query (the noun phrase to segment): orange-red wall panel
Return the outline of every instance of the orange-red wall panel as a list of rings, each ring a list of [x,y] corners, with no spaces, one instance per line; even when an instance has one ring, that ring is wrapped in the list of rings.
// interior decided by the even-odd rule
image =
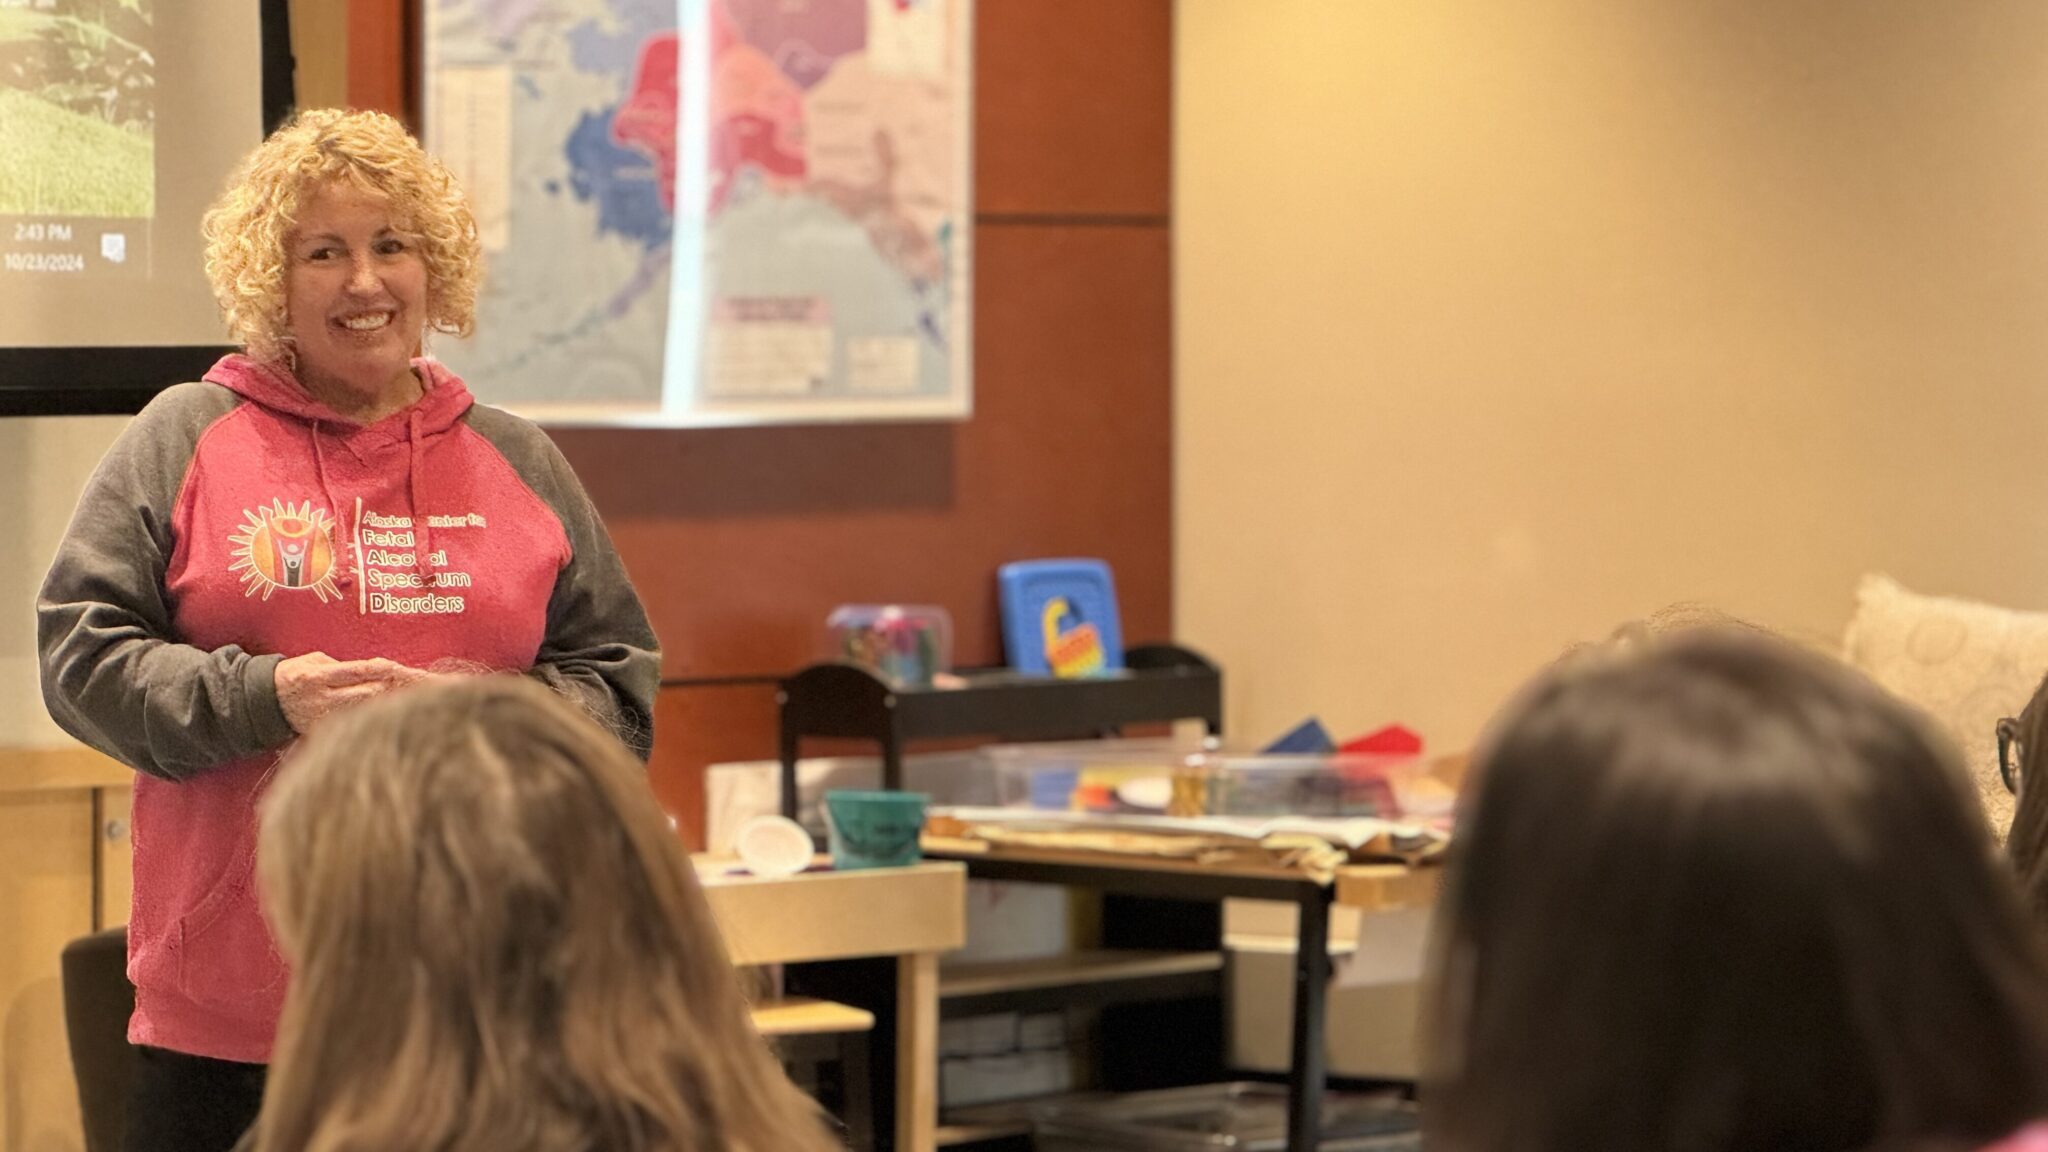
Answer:
[[[705,677],[779,673],[826,654],[824,619],[834,604],[853,601],[903,601],[944,605],[956,619],[956,658],[965,665],[1000,662],[994,569],[1008,560],[1065,555],[1103,556],[1115,567],[1129,637],[1164,638],[1170,622],[1170,375],[1167,235],[1150,227],[1033,227],[984,227],[977,235],[976,413],[969,423],[914,426],[649,432],[559,429],[553,433],[603,513],[665,642],[670,676]]]
[[[676,431],[557,429],[554,434],[603,513],[664,640],[666,674],[685,679],[779,674],[825,654],[824,617],[839,602],[894,601],[942,604],[953,613],[961,664],[999,661],[994,569],[1008,560],[1065,555],[1101,556],[1115,567],[1127,639],[1167,639],[1171,621],[1171,407],[1170,198],[1171,0],[980,0],[976,7],[974,417],[965,423]],[[769,685],[695,685],[666,689],[658,709],[653,784],[695,843],[701,843],[705,764],[774,754],[774,691]],[[412,112],[408,31],[418,0],[356,0],[351,9],[350,98],[356,105]]]
[[[416,0],[348,0],[348,51],[347,90],[350,107],[383,111],[417,125],[410,70],[415,62],[409,48],[409,31],[414,25]]]
[[[980,0],[976,7],[977,34],[975,131],[978,212],[989,214],[1165,216],[1170,206],[1170,130],[1172,31],[1170,0]]]

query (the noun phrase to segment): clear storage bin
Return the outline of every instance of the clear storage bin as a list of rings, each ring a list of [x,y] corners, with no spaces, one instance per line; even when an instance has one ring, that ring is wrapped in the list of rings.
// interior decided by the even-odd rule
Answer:
[[[1255,1083],[1228,1083],[1162,1091],[1135,1093],[1049,1105],[1034,1115],[1035,1147],[1041,1152],[1278,1152],[1285,1148],[1287,1095],[1281,1086]],[[1419,1152],[1419,1122],[1413,1105],[1390,1095],[1325,1092],[1319,1148],[1325,1152]]]
[[[1191,762],[1216,749],[1213,740],[1114,739],[984,746],[979,752],[992,768],[1002,806],[1069,812],[1166,814],[1170,806],[1173,780]]]
[[[932,687],[937,678],[951,670],[952,632],[949,614],[942,607],[913,605],[853,605],[842,605],[831,613],[826,624],[832,633],[833,657],[862,667],[896,688]]]
[[[1220,751],[1212,745],[1169,740],[1109,740],[1055,744],[1000,745],[982,750],[992,764],[1004,806],[1102,814],[1124,813],[1182,817],[1229,816],[1424,819],[1448,814],[1454,793],[1418,758],[1357,755],[1259,755]]]

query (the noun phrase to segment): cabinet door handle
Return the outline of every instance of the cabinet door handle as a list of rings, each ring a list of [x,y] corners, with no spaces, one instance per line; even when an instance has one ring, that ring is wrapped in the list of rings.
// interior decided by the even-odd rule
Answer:
[[[104,826],[104,834],[108,841],[117,842],[123,840],[128,836],[129,826],[126,820],[116,818],[107,820]]]

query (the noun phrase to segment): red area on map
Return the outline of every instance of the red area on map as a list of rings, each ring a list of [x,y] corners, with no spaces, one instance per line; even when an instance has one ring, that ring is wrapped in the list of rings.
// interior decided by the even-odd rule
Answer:
[[[709,210],[715,213],[725,204],[735,172],[751,166],[773,183],[801,182],[807,171],[801,147],[802,106],[800,92],[766,57],[739,39],[714,5],[712,114],[716,118],[709,137]],[[655,165],[663,205],[673,213],[677,167],[676,125],[682,112],[679,77],[680,35],[666,32],[645,42],[635,66],[629,94],[615,115],[610,132],[615,143],[645,153]]]
[[[744,165],[752,165],[771,177],[800,181],[807,171],[803,157],[783,151],[777,144],[779,126],[770,119],[752,114],[740,114],[726,118],[719,126],[712,139],[711,162],[713,171],[712,206],[714,211],[722,204],[731,174]]]
[[[614,143],[646,153],[655,163],[663,206],[673,212],[677,165],[676,126],[680,103],[679,70],[679,35],[665,32],[649,38],[642,48],[635,68],[629,95],[616,113],[610,130]]]

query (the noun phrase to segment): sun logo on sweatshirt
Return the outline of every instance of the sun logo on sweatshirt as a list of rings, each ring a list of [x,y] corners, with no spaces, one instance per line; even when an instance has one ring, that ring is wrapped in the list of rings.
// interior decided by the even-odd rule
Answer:
[[[239,572],[246,596],[255,596],[259,590],[266,601],[279,589],[298,591],[311,589],[322,603],[340,598],[335,579],[335,551],[332,538],[332,519],[327,511],[314,509],[311,501],[295,507],[274,499],[270,506],[244,510],[245,522],[228,539],[235,547],[230,572]]]

